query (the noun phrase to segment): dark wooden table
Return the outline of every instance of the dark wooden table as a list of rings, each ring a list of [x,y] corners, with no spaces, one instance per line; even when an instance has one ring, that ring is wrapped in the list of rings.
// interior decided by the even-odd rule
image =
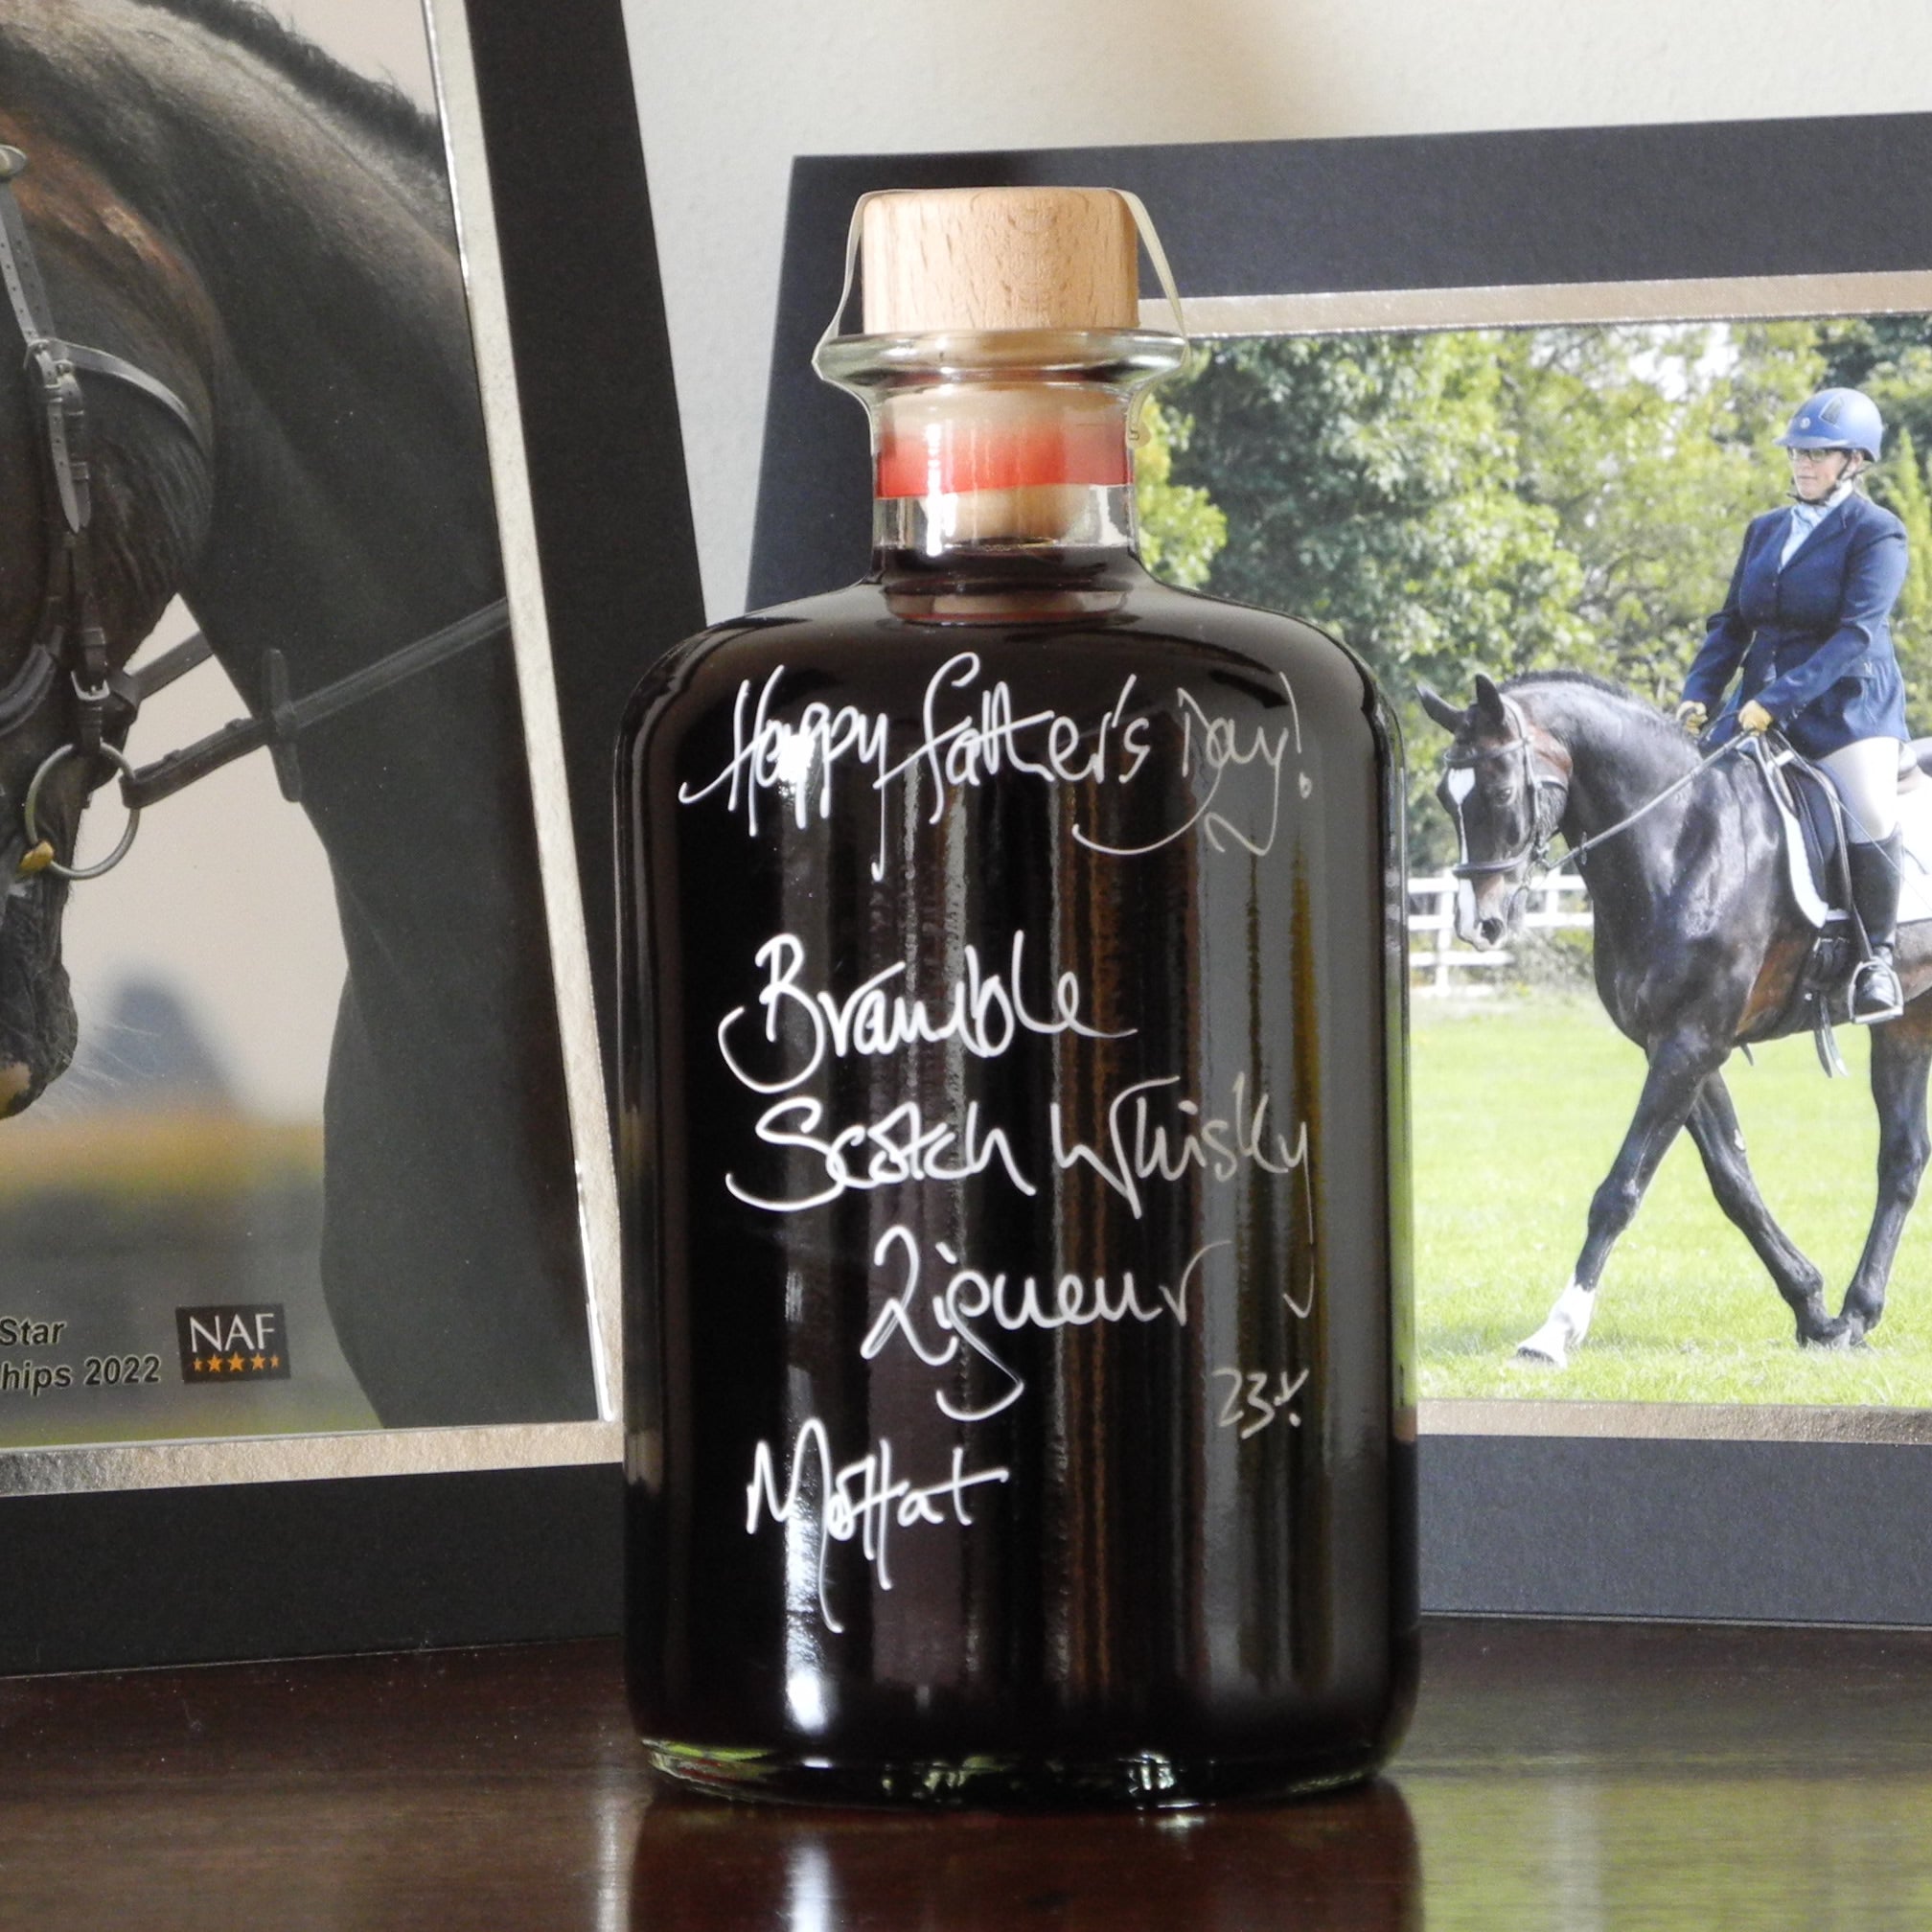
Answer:
[[[1932,1927],[1932,1634],[1445,1621],[1428,1630],[1424,1693],[1409,1744],[1385,1782],[1329,1801],[1151,1817],[930,1818],[721,1806],[655,1789],[626,1726],[614,1646],[597,1644],[0,1682],[0,1926],[43,1932],[405,1927],[679,1932],[961,1932],[1158,1927],[1182,1932],[1415,1928],[1861,1932]]]

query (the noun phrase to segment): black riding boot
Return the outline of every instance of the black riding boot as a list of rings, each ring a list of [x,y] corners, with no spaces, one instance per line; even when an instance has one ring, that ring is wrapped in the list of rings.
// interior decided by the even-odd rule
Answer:
[[[1902,990],[1893,962],[1899,892],[1902,835],[1896,831],[1882,841],[1851,843],[1848,853],[1853,907],[1866,936],[1869,955],[1854,970],[1851,985],[1850,1009],[1852,1021],[1863,1025],[1895,1018],[1902,1009]]]

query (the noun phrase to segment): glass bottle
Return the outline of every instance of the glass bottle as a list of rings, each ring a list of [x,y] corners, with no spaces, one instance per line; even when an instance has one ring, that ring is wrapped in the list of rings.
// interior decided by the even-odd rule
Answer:
[[[636,1722],[661,1770],[722,1791],[831,1801],[1164,1806],[1340,1784],[1371,1773],[1405,1721],[1414,1663],[1414,1415],[1409,1378],[1401,792],[1395,727],[1358,659],[1304,624],[1158,585],[1136,559],[1130,440],[1139,395],[1184,360],[1184,339],[1138,327],[1134,216],[1107,191],[1008,190],[876,196],[863,203],[865,334],[822,344],[819,370],[868,402],[878,480],[873,570],[861,584],[710,629],[662,659],[632,699],[619,752],[622,1186],[626,1206],[631,1686]]]

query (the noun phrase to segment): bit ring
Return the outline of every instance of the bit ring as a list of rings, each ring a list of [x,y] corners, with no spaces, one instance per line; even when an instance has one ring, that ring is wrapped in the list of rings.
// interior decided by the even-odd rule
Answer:
[[[126,856],[135,840],[141,816],[141,807],[129,805],[127,822],[118,843],[105,859],[86,866],[70,866],[54,858],[44,868],[68,881],[95,879],[113,869]],[[68,743],[56,748],[39,766],[29,784],[21,815],[31,848],[42,841],[36,823],[37,801],[44,782],[66,757],[84,755],[77,746]],[[124,779],[132,776],[134,768],[126,753],[105,742],[99,748],[99,754],[110,760]]]

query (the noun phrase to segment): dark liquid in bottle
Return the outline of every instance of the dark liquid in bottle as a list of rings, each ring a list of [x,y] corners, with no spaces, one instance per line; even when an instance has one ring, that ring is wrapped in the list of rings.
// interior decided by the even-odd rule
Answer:
[[[1406,1358],[1399,1075],[1400,986],[1385,908],[1399,805],[1384,715],[1351,657],[1291,621],[1163,591],[1119,558],[1055,560],[1052,582],[926,584],[911,570],[709,633],[672,656],[633,704],[619,789],[632,916],[624,1020],[632,1700],[661,1764],[686,1778],[799,1797],[1163,1803],[1340,1782],[1373,1769],[1403,1721],[1414,1669],[1413,1433],[1389,1364]]]

